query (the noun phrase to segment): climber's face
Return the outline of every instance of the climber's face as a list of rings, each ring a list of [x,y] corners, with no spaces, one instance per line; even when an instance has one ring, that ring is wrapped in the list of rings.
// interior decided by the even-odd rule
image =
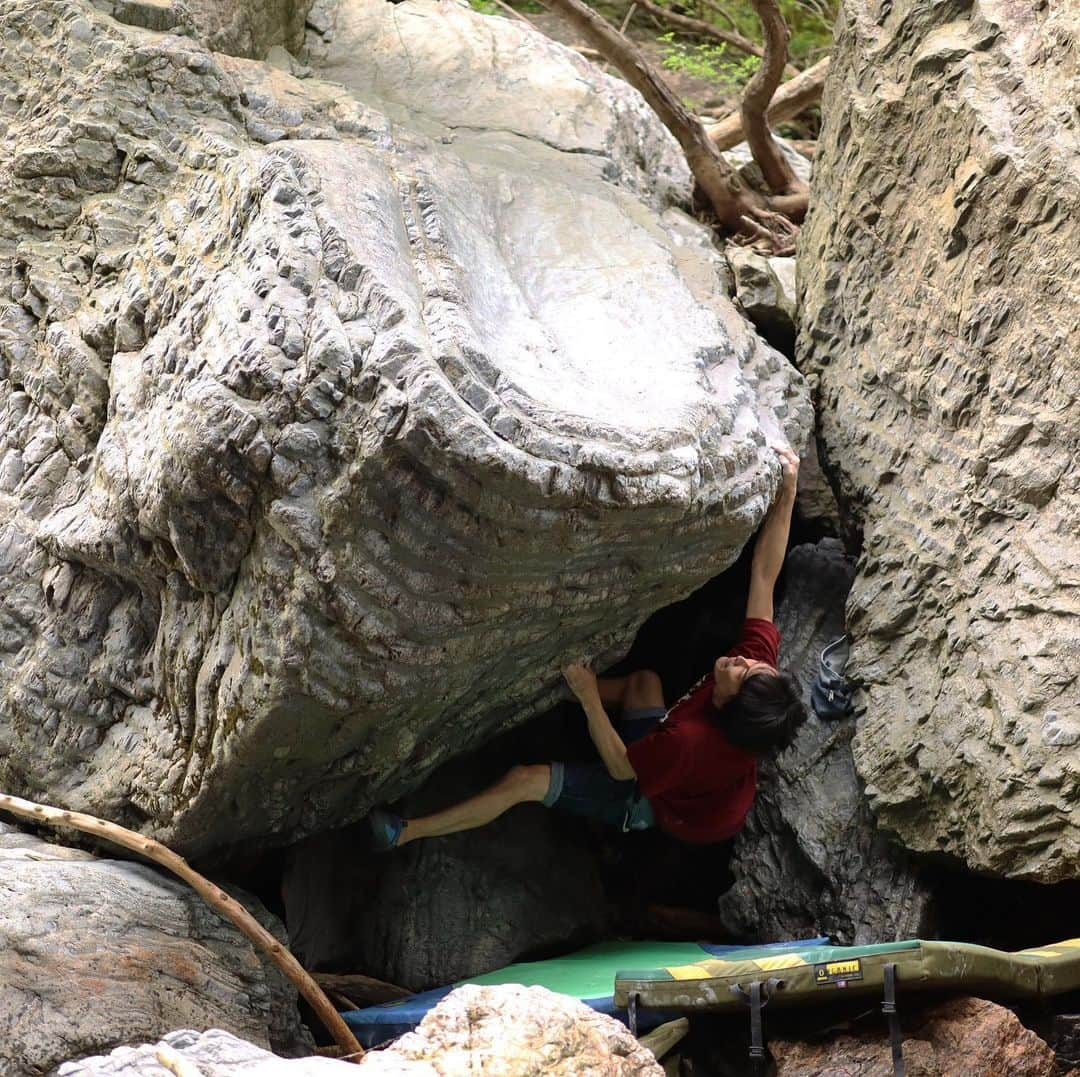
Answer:
[[[712,699],[715,706],[720,707],[731,701],[738,694],[747,678],[765,673],[776,674],[777,670],[766,662],[747,658],[743,656],[728,657],[724,656],[717,659],[714,665],[714,683]]]

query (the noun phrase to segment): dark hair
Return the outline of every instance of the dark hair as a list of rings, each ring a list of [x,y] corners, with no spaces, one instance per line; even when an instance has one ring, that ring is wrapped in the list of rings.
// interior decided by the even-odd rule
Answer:
[[[738,694],[719,711],[719,721],[724,734],[733,745],[754,754],[783,750],[790,744],[807,714],[798,685],[788,673],[758,673],[745,678]]]

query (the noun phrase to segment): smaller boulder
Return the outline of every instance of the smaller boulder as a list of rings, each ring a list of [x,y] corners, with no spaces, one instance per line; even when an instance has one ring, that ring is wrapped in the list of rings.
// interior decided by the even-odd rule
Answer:
[[[222,1030],[172,1032],[160,1044],[118,1049],[106,1057],[90,1058],[61,1066],[57,1077],[160,1077],[157,1050],[164,1045],[206,1077],[239,1077],[257,1072],[261,1077],[330,1077],[349,1073],[363,1077],[448,1077],[455,1074],[482,1074],[493,1077],[663,1077],[664,1073],[649,1049],[641,1045],[621,1023],[574,1000],[539,987],[466,985],[453,992],[428,1014],[418,1028],[384,1050],[368,1053],[358,1068],[349,1062],[312,1058],[285,1061]]]
[[[1059,1072],[1053,1050],[1033,1032],[1023,1026],[1012,1011],[988,1001],[968,997],[953,999],[924,1012],[911,1025],[902,1042],[907,1073],[913,1077],[951,1077],[962,1072],[966,1077],[1052,1077]],[[777,1064],[776,1077],[826,1077],[843,1074],[847,1077],[891,1077],[894,1071],[889,1040],[880,1030],[875,1034],[864,1033],[839,1035],[823,1042],[803,1043],[775,1040],[769,1045]]]
[[[533,1074],[548,1077],[576,1077],[585,1073],[597,1077],[662,1077],[664,1072],[649,1049],[641,1045],[621,1023],[575,1000],[540,987],[466,985],[454,991],[425,1017],[416,1030],[402,1037],[387,1050],[367,1056],[365,1077],[398,1075],[418,1077],[422,1074],[482,1073],[487,1077],[522,1077]]]

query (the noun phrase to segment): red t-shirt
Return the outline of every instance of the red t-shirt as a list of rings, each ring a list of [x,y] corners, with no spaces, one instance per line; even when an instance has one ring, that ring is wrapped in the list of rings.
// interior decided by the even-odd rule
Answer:
[[[750,809],[756,789],[756,756],[728,743],[715,719],[716,709],[712,702],[714,677],[711,671],[670,709],[661,725],[652,733],[627,746],[627,753],[643,795],[650,800],[659,826],[674,837],[687,842],[706,843],[728,839],[740,830]],[[777,665],[780,636],[773,622],[762,619],[745,619],[739,642],[727,653]]]

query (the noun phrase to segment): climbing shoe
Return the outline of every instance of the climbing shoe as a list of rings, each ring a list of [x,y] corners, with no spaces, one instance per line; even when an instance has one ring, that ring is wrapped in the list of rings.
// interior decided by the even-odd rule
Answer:
[[[379,808],[375,808],[370,813],[367,818],[372,850],[378,852],[386,852],[396,847],[405,823],[401,817],[389,811]]]

